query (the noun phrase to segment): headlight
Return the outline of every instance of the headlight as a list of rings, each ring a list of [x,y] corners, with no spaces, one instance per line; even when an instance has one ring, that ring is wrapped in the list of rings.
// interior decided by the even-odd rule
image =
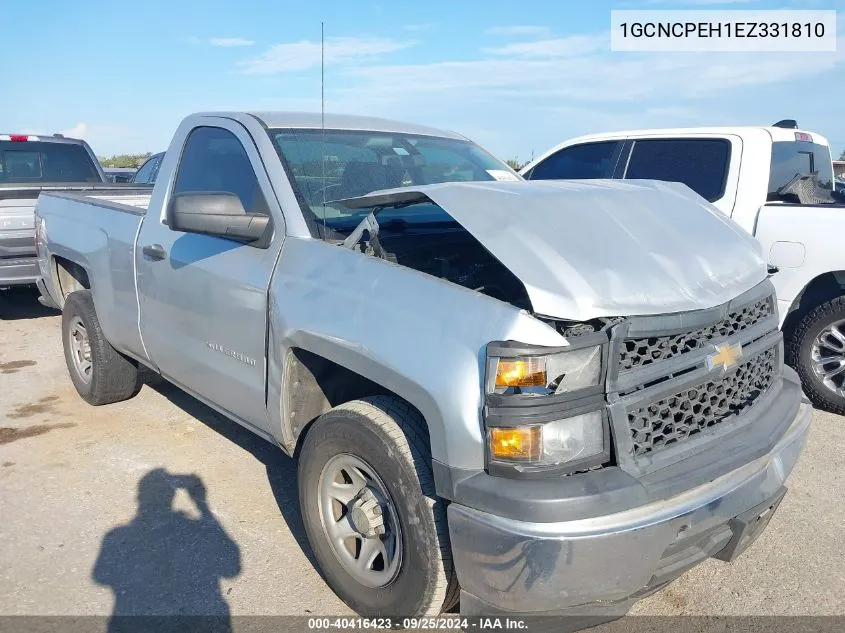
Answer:
[[[568,350],[560,353],[514,357],[489,357],[487,372],[487,393],[503,395],[525,395],[534,396],[569,393],[587,387],[598,385],[601,377],[603,346],[597,345],[580,349]]]
[[[491,342],[487,347],[484,418],[486,428],[488,472],[505,476],[544,476],[581,470],[608,463],[610,459],[610,437],[604,381],[606,372],[606,360],[610,339],[608,332],[598,332],[577,337],[567,347],[541,347],[510,341]]]
[[[608,453],[607,440],[602,412],[598,410],[540,424],[527,425],[512,427],[489,427],[488,432],[489,445],[491,460],[529,466],[553,467],[568,464],[595,462],[597,457],[601,458],[598,463],[604,460]]]

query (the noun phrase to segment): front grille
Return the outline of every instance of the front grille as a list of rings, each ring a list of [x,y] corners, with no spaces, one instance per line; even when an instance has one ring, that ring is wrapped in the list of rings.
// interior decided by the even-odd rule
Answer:
[[[772,298],[768,297],[757,302],[745,306],[729,314],[717,323],[700,329],[672,335],[627,339],[622,342],[619,364],[620,370],[628,370],[649,365],[691,351],[700,349],[713,339],[725,339],[755,325],[773,313]]]
[[[747,412],[770,387],[778,367],[777,348],[772,347],[742,364],[733,372],[695,387],[629,411],[627,417],[633,444],[635,457],[649,454],[715,426],[730,418]]]

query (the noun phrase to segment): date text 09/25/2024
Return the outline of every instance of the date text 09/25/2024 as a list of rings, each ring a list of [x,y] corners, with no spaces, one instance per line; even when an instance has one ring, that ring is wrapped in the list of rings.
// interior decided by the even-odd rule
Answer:
[[[308,619],[308,629],[316,631],[341,630],[382,629],[391,629],[399,627],[407,631],[425,630],[524,630],[528,628],[527,623],[524,619],[507,617],[450,617],[404,618],[397,620],[389,617],[379,618],[348,617],[344,618],[317,618]]]

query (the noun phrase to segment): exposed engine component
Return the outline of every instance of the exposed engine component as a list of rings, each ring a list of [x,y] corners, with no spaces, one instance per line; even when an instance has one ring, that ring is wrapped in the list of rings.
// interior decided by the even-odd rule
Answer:
[[[539,317],[545,322],[553,326],[562,335],[566,337],[576,337],[582,335],[606,330],[615,325],[625,320],[623,317],[600,317],[587,322],[579,322],[562,320],[545,317]]]
[[[530,309],[530,304],[523,284],[470,234],[463,229],[454,225],[446,229],[405,229],[400,232],[391,233],[382,229],[378,235],[383,258],[512,304],[522,309]]]

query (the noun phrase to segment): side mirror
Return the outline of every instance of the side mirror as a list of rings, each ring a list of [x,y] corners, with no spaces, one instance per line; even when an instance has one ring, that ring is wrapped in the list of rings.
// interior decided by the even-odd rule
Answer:
[[[171,229],[191,233],[197,233],[244,241],[256,241],[264,236],[270,221],[270,216],[246,213],[239,197],[230,193],[222,192],[186,192],[174,195],[170,205],[168,223]]]

